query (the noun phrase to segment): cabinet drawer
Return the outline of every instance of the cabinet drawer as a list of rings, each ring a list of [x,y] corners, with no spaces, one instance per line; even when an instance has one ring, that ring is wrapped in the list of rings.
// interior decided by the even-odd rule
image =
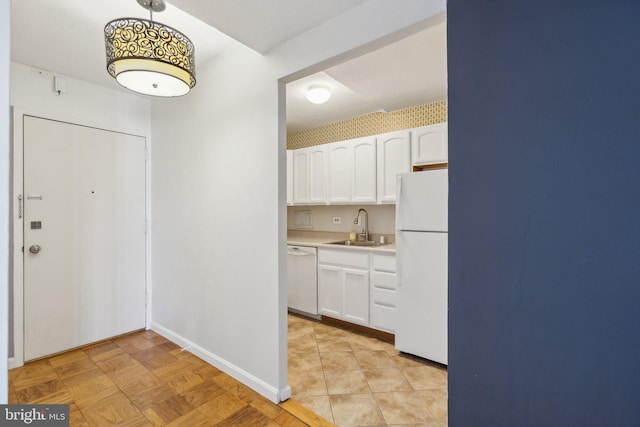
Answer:
[[[395,256],[391,255],[386,255],[372,254],[372,266],[373,270],[391,272],[396,272],[396,261]]]
[[[387,306],[394,308],[396,305],[396,293],[394,290],[375,288],[375,287],[371,289],[371,301],[373,305],[377,304]]]
[[[367,253],[343,251],[333,251],[320,249],[318,255],[318,263],[347,266],[350,267],[369,269],[369,254]]]
[[[393,333],[395,332],[396,311],[395,308],[384,306],[378,305],[374,303],[371,307],[370,319],[371,327]]]
[[[397,289],[397,277],[395,273],[390,273],[374,271],[371,274],[371,283],[373,287],[378,288],[383,288],[393,290]]]

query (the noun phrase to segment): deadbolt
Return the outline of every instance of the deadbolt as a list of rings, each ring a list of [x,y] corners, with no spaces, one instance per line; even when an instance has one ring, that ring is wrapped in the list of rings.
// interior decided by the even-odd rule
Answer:
[[[36,254],[40,252],[41,248],[41,246],[37,245],[34,245],[30,246],[29,251],[34,254]]]

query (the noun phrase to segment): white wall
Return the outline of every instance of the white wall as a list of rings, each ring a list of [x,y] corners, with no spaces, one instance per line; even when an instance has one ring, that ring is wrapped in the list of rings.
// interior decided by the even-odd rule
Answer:
[[[76,79],[65,77],[68,82],[68,93],[59,95],[53,91],[53,73],[47,72],[44,78],[25,64],[10,63],[11,88],[10,101],[14,109],[13,113],[14,149],[13,157],[14,175],[13,189],[15,195],[22,193],[22,118],[24,114],[142,136],[146,137],[149,146],[151,131],[150,117],[151,105],[149,99],[124,92],[111,89]],[[9,314],[13,320],[13,328],[9,336],[15,358],[10,359],[10,367],[20,366],[22,362],[22,332],[23,328],[22,303],[22,251],[22,220],[14,216],[13,221],[14,255],[12,280],[14,304]],[[150,167],[148,173],[147,182],[150,182]],[[148,217],[150,205],[147,209]]]
[[[73,78],[65,77],[68,82],[68,93],[59,95],[53,90],[52,74],[48,77],[41,77],[34,73],[29,66],[11,62],[11,105],[24,113],[79,124],[143,136],[150,136],[150,101],[146,98],[121,91],[111,89]]]
[[[9,93],[9,75],[10,63],[9,59],[10,45],[10,0],[0,0],[0,53],[0,103],[0,198],[2,209],[0,209],[0,301],[4,302],[0,305],[0,404],[6,404],[8,400],[8,377],[7,373],[8,349],[8,304],[4,301],[8,301],[9,244],[9,228],[10,184],[9,168],[10,162],[10,152],[9,148],[10,142]]]
[[[179,99],[154,100],[152,104],[152,128],[154,140],[152,185],[153,191],[153,328],[181,343],[274,401],[287,398],[285,258],[286,232],[285,181],[284,81],[316,71],[344,55],[345,59],[356,51],[366,52],[365,44],[381,45],[380,37],[388,36],[385,42],[395,40],[412,25],[422,26],[421,22],[445,10],[445,1],[406,0],[401,3],[386,0],[372,0],[298,37],[263,57],[238,44],[198,70],[198,83],[191,94]]]
[[[329,205],[307,206],[291,206],[287,208],[287,229],[295,229],[294,222],[293,213],[299,210],[307,211],[311,211],[312,217],[312,229],[307,231],[346,232],[347,233],[355,229],[359,232],[363,227],[353,225],[353,220],[357,213],[359,208],[365,208],[368,213],[368,227],[370,233],[379,234],[395,234],[395,204],[387,204],[383,205],[366,205],[362,206],[348,205]],[[341,224],[334,224],[333,220],[334,216],[341,218]]]

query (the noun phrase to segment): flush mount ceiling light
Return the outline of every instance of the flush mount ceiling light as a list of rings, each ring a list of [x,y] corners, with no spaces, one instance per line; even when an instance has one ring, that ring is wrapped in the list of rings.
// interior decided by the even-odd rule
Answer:
[[[108,73],[121,85],[133,91],[148,95],[164,97],[173,97],[185,95],[196,85],[195,72],[194,45],[184,34],[163,24],[152,21],[153,13],[166,10],[164,0],[136,0],[140,5],[150,11],[150,19],[120,18],[107,23],[104,30]]]
[[[317,85],[311,85],[308,89],[306,95],[307,99],[312,103],[317,104],[322,104],[328,101],[331,97],[331,93],[328,87],[324,85],[320,85],[316,84]]]

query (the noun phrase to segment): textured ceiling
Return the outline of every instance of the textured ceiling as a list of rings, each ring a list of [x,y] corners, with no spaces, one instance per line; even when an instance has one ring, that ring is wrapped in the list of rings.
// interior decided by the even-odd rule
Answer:
[[[443,15],[440,22],[425,30],[393,44],[287,85],[287,112],[288,132],[294,132],[376,111],[390,111],[446,98],[446,26]],[[148,12],[140,7],[135,0],[111,0],[99,2],[82,0],[12,0],[11,61],[124,91],[106,72],[103,29],[108,21],[121,17],[148,18]],[[184,32],[196,45],[196,66],[200,67],[230,45],[239,42],[259,52],[264,52],[348,10],[361,6],[365,0],[172,0],[165,12],[154,14],[154,19]],[[314,83],[326,83],[333,91],[333,98],[324,105],[312,105],[303,97],[307,87]]]
[[[207,1],[197,0],[172,0],[173,4],[190,13],[256,51],[261,53],[265,53],[274,47],[366,1],[367,0],[211,0]]]
[[[288,84],[287,89],[287,132],[292,133],[376,111],[393,111],[407,107],[429,103],[447,98],[446,39],[446,23],[443,16],[441,22],[418,33],[392,44],[313,75]],[[305,99],[306,89],[312,84],[324,84],[332,90],[332,97],[326,104],[318,105],[312,104]]]

